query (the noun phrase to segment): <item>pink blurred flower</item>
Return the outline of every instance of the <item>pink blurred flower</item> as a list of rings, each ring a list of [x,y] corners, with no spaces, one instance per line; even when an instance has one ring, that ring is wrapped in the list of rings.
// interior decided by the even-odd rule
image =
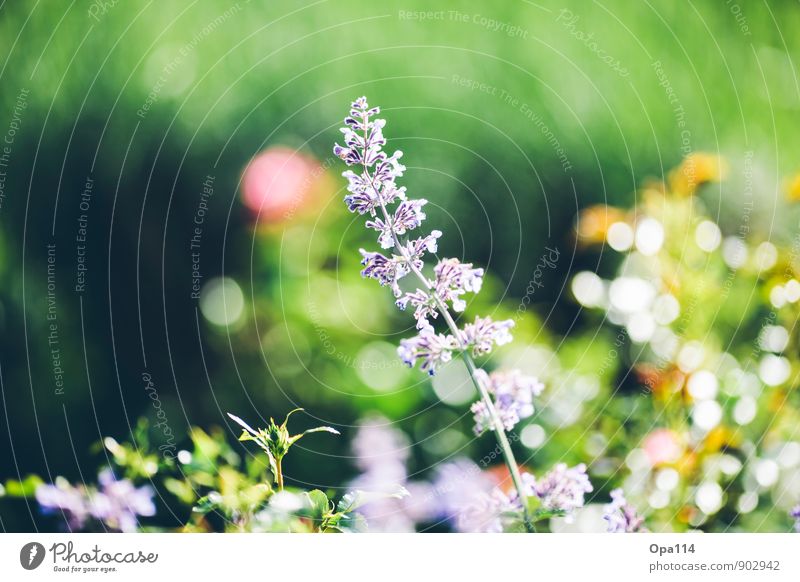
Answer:
[[[643,448],[646,455],[652,466],[656,466],[671,463],[675,461],[680,457],[682,449],[680,442],[676,434],[672,430],[661,428],[653,431],[643,440]]]
[[[284,146],[277,146],[269,148],[255,157],[245,169],[242,180],[242,201],[260,223],[275,223],[290,219],[294,216],[295,212],[307,206],[326,178],[325,168],[314,158],[308,155]]]

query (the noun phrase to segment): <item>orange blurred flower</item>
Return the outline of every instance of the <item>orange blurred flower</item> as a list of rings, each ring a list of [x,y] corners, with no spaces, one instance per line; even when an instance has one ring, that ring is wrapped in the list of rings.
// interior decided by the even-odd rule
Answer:
[[[679,166],[669,173],[669,183],[671,191],[683,195],[693,195],[700,185],[710,182],[718,182],[723,178],[726,170],[724,161],[719,155],[697,152],[686,157]]]
[[[601,204],[585,208],[579,213],[577,222],[575,227],[579,242],[587,245],[604,243],[608,229],[613,224],[624,220],[625,214],[621,209]]]

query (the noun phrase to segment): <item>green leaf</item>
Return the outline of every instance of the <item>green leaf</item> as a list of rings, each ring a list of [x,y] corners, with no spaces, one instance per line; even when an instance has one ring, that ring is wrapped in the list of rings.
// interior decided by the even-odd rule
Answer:
[[[331,507],[330,501],[325,493],[319,490],[313,490],[305,493],[309,503],[308,517],[313,520],[315,527],[320,527],[323,523],[327,515],[330,513]]]
[[[563,510],[557,510],[539,509],[531,514],[531,520],[534,522],[542,521],[554,517],[562,517],[568,514]]]
[[[5,485],[5,494],[11,497],[30,497],[34,495],[37,488],[45,482],[37,475],[32,474],[25,477],[22,481],[16,480],[8,480]]]
[[[325,426],[322,426],[310,429],[309,429],[299,434],[290,437],[289,442],[290,444],[294,444],[298,440],[304,436],[308,434],[320,432],[326,432],[337,435],[340,435],[340,432],[335,429],[331,427]]]
[[[302,408],[296,408],[287,413],[287,414],[281,426],[285,428],[287,424],[289,417],[295,413],[298,412],[304,411],[304,409]]]
[[[198,500],[196,504],[191,511],[202,514],[206,514],[214,510],[219,507],[223,497],[218,492],[213,492],[208,495],[203,497]]]
[[[173,478],[166,478],[164,481],[165,488],[184,503],[189,504],[193,503],[195,499],[195,495],[194,488],[189,483]]]

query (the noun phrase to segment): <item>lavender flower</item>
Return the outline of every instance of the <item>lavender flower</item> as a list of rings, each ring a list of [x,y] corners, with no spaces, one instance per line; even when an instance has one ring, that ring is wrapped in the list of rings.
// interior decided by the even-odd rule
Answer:
[[[513,320],[507,320],[498,322],[494,322],[489,318],[476,317],[474,323],[466,325],[461,333],[463,345],[471,349],[473,355],[478,356],[490,353],[494,344],[499,346],[511,342],[513,339],[509,331],[514,325]]]
[[[437,334],[430,329],[425,329],[413,338],[401,340],[398,352],[403,362],[412,367],[418,359],[422,360],[421,369],[433,376],[438,366],[448,362],[452,359],[452,352],[459,347],[455,338],[451,335]]]
[[[503,531],[502,515],[504,511],[512,510],[512,501],[496,485],[495,481],[486,474],[474,463],[467,459],[457,459],[439,466],[433,489],[439,509],[438,517],[448,520],[456,531],[466,533],[498,533]]]
[[[350,483],[350,487],[372,494],[382,493],[387,495],[374,495],[372,500],[360,508],[359,512],[367,519],[370,531],[400,533],[415,531],[417,523],[429,520],[433,514],[429,484],[421,481],[409,481],[406,463],[410,453],[410,443],[403,432],[391,426],[390,421],[383,417],[372,417],[363,422],[353,440],[352,446],[356,465],[363,472]],[[390,494],[397,491],[398,487],[405,487],[411,494],[401,498]]]
[[[644,525],[644,519],[636,512],[635,508],[628,503],[624,495],[623,490],[618,488],[610,493],[612,501],[604,507],[604,518],[608,523],[607,531],[610,533],[631,533],[644,532],[648,531]]]
[[[403,235],[408,231],[420,226],[426,216],[421,209],[423,205],[427,204],[427,200],[421,199],[419,200],[401,201],[395,211],[393,220],[389,222],[385,222],[379,218],[365,222],[366,227],[379,231],[381,233],[378,240],[382,248],[387,249],[395,246],[393,232],[398,235]]]
[[[569,469],[565,463],[559,463],[540,480],[536,480],[531,483],[532,491],[541,501],[543,508],[553,511],[564,511],[568,514],[584,505],[584,494],[593,491],[592,486],[586,473],[586,467],[583,463]]]
[[[86,501],[86,489],[80,485],[76,487],[67,482],[63,477],[57,477],[54,484],[46,484],[38,486],[35,492],[35,497],[44,514],[62,513],[70,530],[77,530],[82,529],[90,514]]]
[[[100,491],[89,496],[89,506],[93,517],[102,521],[111,528],[125,532],[135,532],[138,523],[137,516],[155,516],[155,507],[152,500],[154,490],[149,486],[136,488],[131,481],[127,479],[117,480],[111,469],[107,468],[99,474],[98,480],[101,487]]]
[[[343,122],[344,145],[335,144],[334,153],[349,166],[360,166],[360,172],[349,170],[342,174],[348,181],[348,193],[344,200],[350,211],[371,216],[365,226],[379,232],[378,241],[382,249],[395,249],[391,257],[378,252],[361,250],[364,277],[376,279],[381,285],[389,286],[397,299],[398,308],[405,309],[410,303],[414,308],[419,336],[403,342],[398,351],[403,361],[412,367],[419,359],[423,370],[433,374],[439,364],[451,360],[453,351],[470,349],[475,356],[489,353],[494,345],[501,345],[512,340],[509,330],[513,325],[512,321],[494,322],[489,318],[478,318],[462,330],[451,329],[451,335],[434,334],[431,323],[448,304],[457,312],[463,311],[467,305],[462,296],[468,292],[477,293],[481,287],[483,271],[454,259],[442,259],[434,268],[434,281],[422,274],[424,253],[437,253],[437,239],[443,234],[436,230],[415,240],[403,242],[401,238],[409,232],[420,227],[426,216],[422,209],[427,202],[423,199],[407,199],[405,190],[397,186],[396,179],[402,176],[406,168],[398,162],[402,155],[399,151],[389,156],[382,150],[387,142],[383,134],[385,120],[373,118],[381,111],[378,107],[370,107],[364,96],[352,102],[350,114]],[[424,286],[402,295],[398,281],[413,272]],[[389,207],[399,201],[393,212]]]
[[[138,521],[137,516],[155,516],[155,507],[152,500],[153,490],[148,486],[137,488],[128,479],[116,480],[111,469],[105,468],[98,476],[100,487],[73,486],[62,478],[57,478],[55,485],[41,485],[35,492],[37,501],[46,513],[62,512],[65,517],[70,529],[82,529],[89,517],[99,520],[112,529],[127,532],[136,531]]]
[[[462,459],[440,466],[434,489],[445,517],[451,520],[457,531],[468,533],[498,533],[503,531],[503,519],[519,513],[524,509],[517,490],[506,493],[498,486],[496,481],[483,472],[471,461]],[[572,511],[584,505],[584,493],[593,491],[583,464],[570,469],[564,464],[559,464],[540,481],[526,471],[520,475],[526,497],[538,496],[544,510],[565,512],[569,521]]]
[[[794,528],[796,532],[800,533],[800,504],[799,504],[793,508],[790,513],[790,517],[796,520],[795,523]]]
[[[494,404],[505,429],[511,431],[520,420],[531,416],[534,412],[533,397],[540,395],[545,386],[536,378],[524,375],[518,370],[513,370],[509,372],[493,372],[490,376],[482,370],[477,370],[479,381],[483,382],[489,393],[493,396]],[[482,399],[472,404],[471,409],[474,416],[475,425],[474,430],[477,436],[488,430],[494,430],[492,419],[488,407]]]
[[[462,313],[466,307],[465,294],[480,292],[484,271],[453,258],[440,259],[433,270],[433,280],[423,274],[425,253],[436,253],[441,231],[435,231],[412,240],[401,240],[408,232],[419,228],[426,216],[422,209],[428,201],[421,199],[408,199],[404,188],[398,187],[396,181],[406,169],[399,161],[403,153],[398,151],[390,156],[383,152],[385,120],[373,118],[380,113],[379,107],[370,107],[364,96],[354,101],[341,129],[344,136],[344,145],[335,144],[333,152],[349,166],[359,168],[342,173],[348,182],[345,202],[351,212],[370,216],[365,225],[378,232],[378,241],[382,249],[392,249],[392,255],[361,249],[363,270],[361,274],[391,288],[399,308],[413,307],[418,335],[400,342],[397,355],[411,368],[419,361],[422,370],[432,375],[457,352],[462,355],[482,400],[473,406],[477,431],[493,428],[516,489],[516,501],[502,493],[493,491],[482,498],[480,514],[510,507],[522,512],[527,531],[534,531],[525,498],[534,492],[553,508],[566,511],[583,504],[583,492],[592,490],[583,469],[556,470],[547,477],[539,489],[534,490],[531,477],[526,488],[505,432],[533,412],[532,397],[542,389],[535,379],[525,378],[517,372],[498,378],[496,387],[476,366],[472,358],[489,354],[494,347],[510,343],[513,320],[495,321],[488,317],[477,317],[459,329],[449,310]],[[416,277],[419,286],[403,294],[399,281],[410,273]],[[440,316],[448,326],[447,333],[437,333],[431,322]]]
[[[473,269],[471,263],[461,263],[457,258],[448,258],[440,261],[433,270],[436,276],[435,291],[444,303],[450,302],[455,311],[462,312],[466,308],[466,304],[461,297],[465,292],[479,293],[482,285],[483,269]]]

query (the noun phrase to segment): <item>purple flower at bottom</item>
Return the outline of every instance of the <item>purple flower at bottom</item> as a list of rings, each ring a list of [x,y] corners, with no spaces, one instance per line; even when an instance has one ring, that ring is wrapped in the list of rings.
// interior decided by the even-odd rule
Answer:
[[[592,491],[593,489],[586,471],[586,467],[583,463],[569,469],[565,463],[559,463],[542,478],[531,483],[533,493],[540,499],[543,507],[548,510],[563,511],[569,513],[584,505],[584,494]]]
[[[433,489],[440,517],[448,520],[456,531],[466,533],[498,533],[503,532],[502,513],[512,509],[510,500],[496,485],[496,481],[483,472],[478,466],[468,459],[458,459],[439,466]]]
[[[608,522],[606,530],[610,533],[630,533],[645,532],[649,531],[644,526],[644,519],[636,512],[635,508],[628,503],[624,495],[623,490],[618,488],[611,492],[611,503],[605,506],[603,518]]]
[[[101,487],[100,491],[89,495],[89,505],[91,514],[97,519],[102,521],[111,528],[126,532],[135,532],[138,524],[137,515],[147,517],[155,515],[156,510],[152,500],[154,492],[150,485],[136,488],[131,481],[127,479],[117,480],[111,469],[106,468],[100,473],[98,479]]]
[[[796,532],[800,533],[800,504],[799,504],[793,508],[790,513],[791,517],[796,520],[794,526]]]
[[[65,479],[58,477],[54,485],[42,485],[36,489],[35,497],[45,513],[61,512],[65,516],[70,529],[82,529],[89,517],[99,520],[112,529],[127,532],[136,531],[138,522],[137,516],[150,516],[155,515],[156,510],[152,500],[153,490],[148,486],[137,488],[128,479],[116,480],[111,469],[105,468],[98,476],[100,488],[70,485]]]
[[[35,490],[35,497],[44,514],[62,513],[70,530],[77,530],[83,527],[90,513],[86,501],[86,489],[82,486],[75,487],[61,477],[57,477],[54,484],[42,484]]]

